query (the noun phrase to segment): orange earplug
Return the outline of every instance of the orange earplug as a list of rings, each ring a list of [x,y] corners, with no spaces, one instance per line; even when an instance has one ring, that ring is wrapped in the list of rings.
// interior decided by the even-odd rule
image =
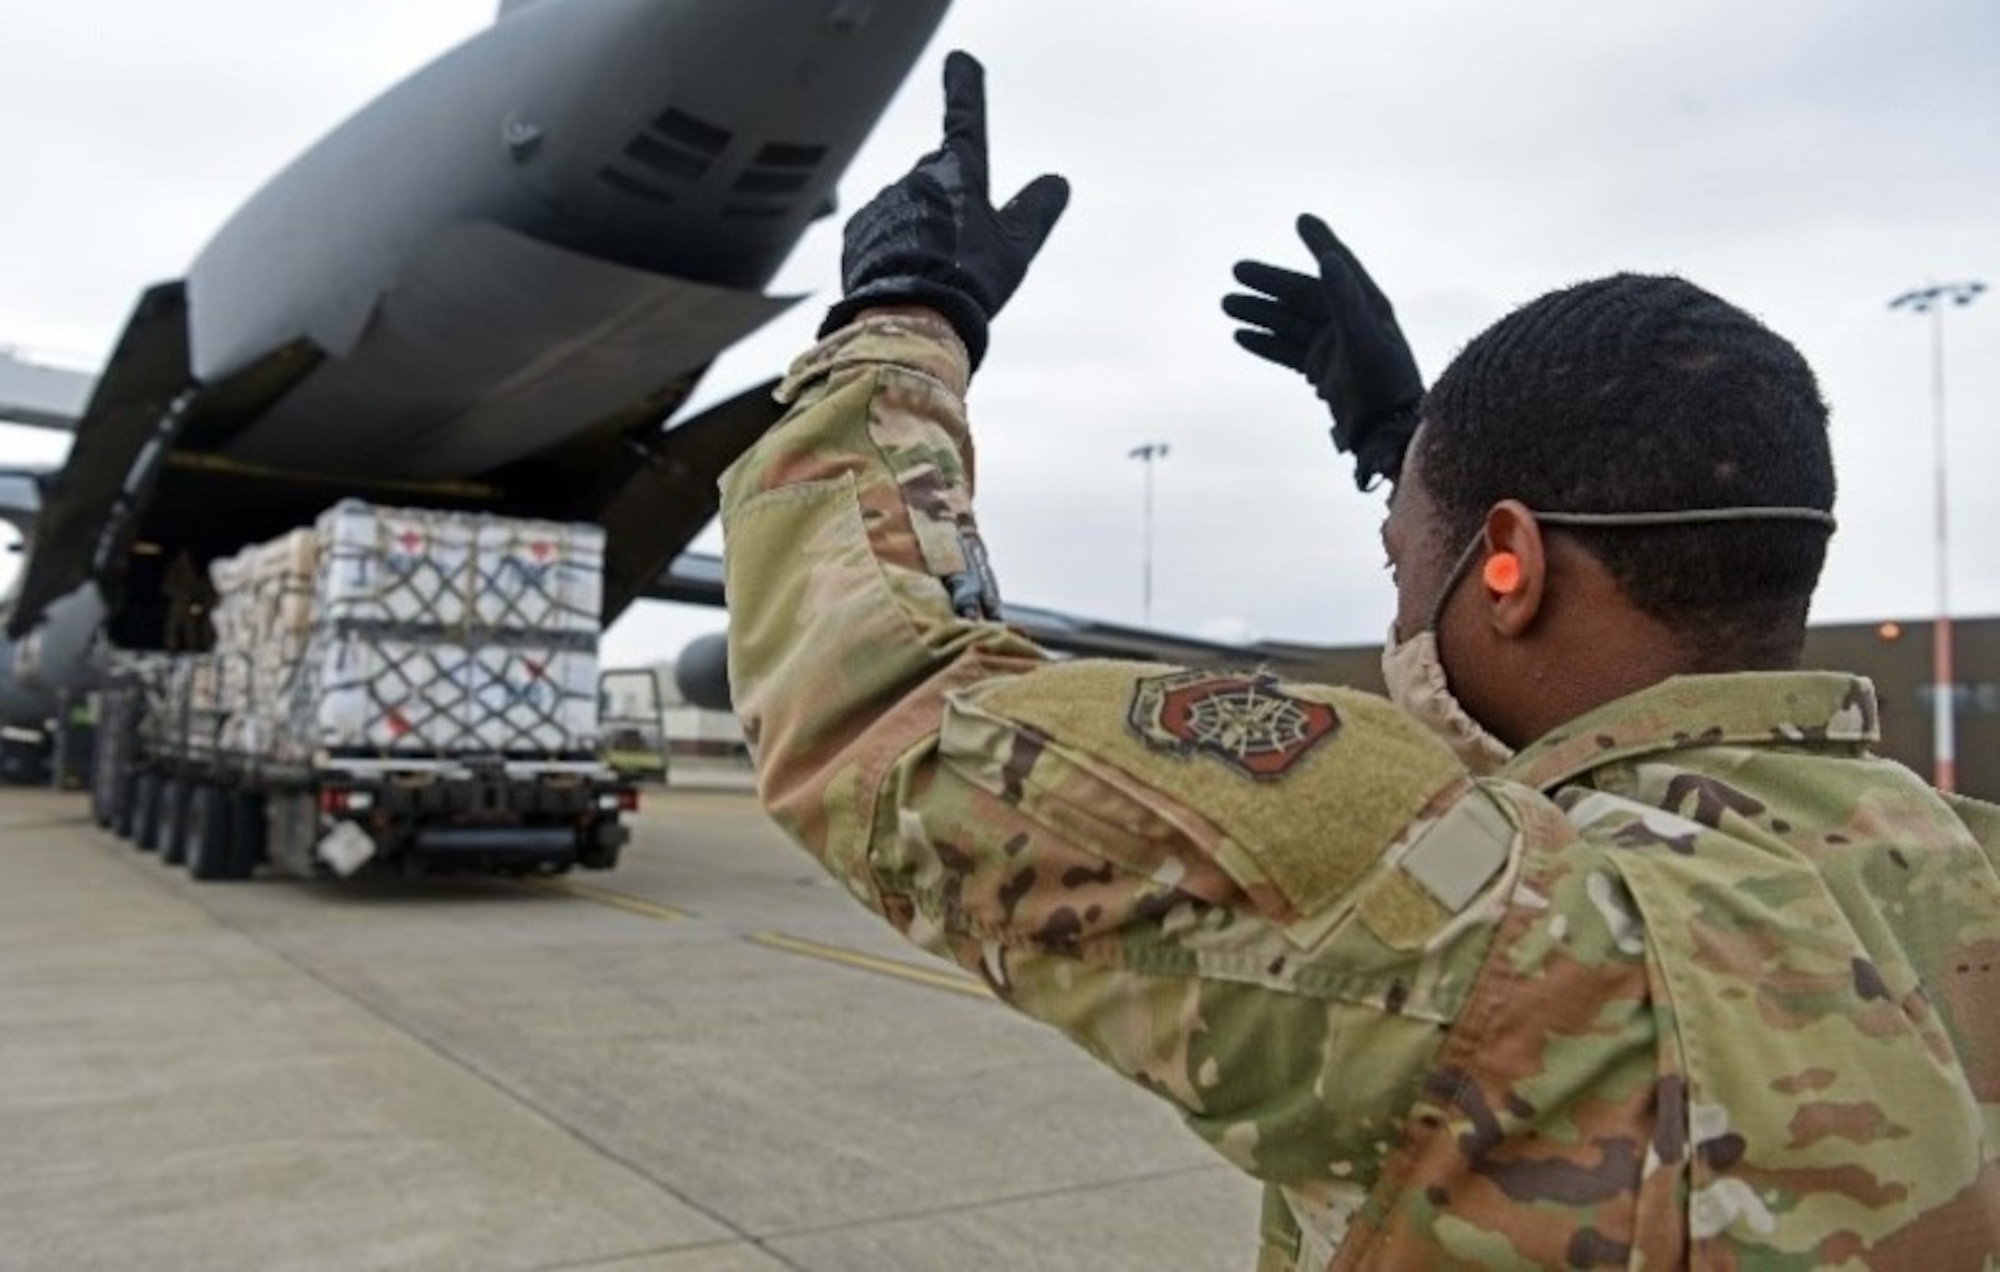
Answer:
[[[1510,595],[1519,589],[1522,579],[1520,559],[1511,552],[1497,552],[1486,559],[1482,572],[1483,583],[1491,591],[1502,596]]]

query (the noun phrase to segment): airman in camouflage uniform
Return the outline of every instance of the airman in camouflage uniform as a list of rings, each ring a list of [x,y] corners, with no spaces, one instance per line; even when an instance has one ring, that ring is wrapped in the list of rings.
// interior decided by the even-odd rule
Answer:
[[[1259,1269],[1443,1267],[1973,1268],[1994,1266],[2000,1243],[2000,809],[1940,794],[1871,751],[1879,723],[1871,686],[1849,675],[1774,670],[1663,675],[1536,731],[1517,752],[1484,755],[1380,697],[1270,677],[1105,661],[1057,662],[999,621],[972,511],[972,451],[963,402],[986,328],[1062,208],[1054,187],[996,213],[986,205],[976,63],[953,56],[947,144],[850,227],[846,301],[781,387],[791,412],[723,480],[734,689],[770,812],[858,898],[924,948],[978,973],[1005,1003],[1060,1030],[1105,1064],[1174,1105],[1194,1132],[1267,1187]],[[1398,481],[1395,521],[1422,514],[1424,444],[1370,445],[1350,413],[1335,440]],[[1557,532],[1516,546],[1531,591],[1569,586],[1575,567]],[[1521,584],[1488,570],[1479,598],[1499,621]],[[899,227],[893,269],[867,250],[870,214]],[[1417,602],[1443,613],[1474,552]],[[928,215],[959,237],[926,256],[914,224]]]

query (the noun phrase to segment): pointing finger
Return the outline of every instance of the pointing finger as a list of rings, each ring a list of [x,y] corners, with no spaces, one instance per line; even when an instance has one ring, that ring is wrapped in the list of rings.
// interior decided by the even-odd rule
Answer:
[[[983,65],[964,51],[953,51],[946,59],[944,71],[945,103],[945,147],[956,152],[972,167],[975,188],[984,195],[987,148],[987,137]]]

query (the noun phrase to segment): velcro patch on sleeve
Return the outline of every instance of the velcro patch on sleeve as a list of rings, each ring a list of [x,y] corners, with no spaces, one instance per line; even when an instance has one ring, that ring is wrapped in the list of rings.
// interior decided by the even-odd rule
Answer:
[[[1321,916],[1351,900],[1355,889],[1444,789],[1467,778],[1451,751],[1386,701],[1362,692],[1241,673],[1176,671],[1145,664],[1087,661],[1059,665],[975,689],[953,707],[1030,731],[1042,749],[1062,755],[1065,770],[1095,772],[1102,781],[1141,795],[1218,863],[1272,919],[1288,924]],[[1029,771],[1012,778],[1026,801],[1063,798],[1060,789],[1040,789]]]
[[[1358,909],[1360,920],[1378,939],[1394,949],[1416,949],[1474,903],[1513,861],[1520,841],[1514,826],[1489,798],[1470,789],[1419,830],[1407,845],[1389,853],[1394,866],[1365,885]]]
[[[1369,932],[1391,949],[1404,950],[1418,948],[1425,938],[1445,925],[1453,915],[1431,893],[1402,871],[1388,871],[1376,877],[1363,888],[1357,909],[1359,920]]]
[[[1453,915],[1463,911],[1511,859],[1516,836],[1512,823],[1487,799],[1480,797],[1461,800],[1400,857],[1399,867]]]

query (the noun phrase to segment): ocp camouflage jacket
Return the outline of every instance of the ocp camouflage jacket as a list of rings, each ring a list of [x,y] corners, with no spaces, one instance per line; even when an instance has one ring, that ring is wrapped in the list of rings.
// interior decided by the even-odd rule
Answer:
[[[964,352],[940,322],[879,316],[835,334],[800,359],[780,392],[793,409],[723,480],[732,684],[772,815],[858,897],[921,946],[981,975],[997,995],[1177,1107],[1190,1129],[1267,1186],[1260,1269],[1411,1267],[1983,1268],[2000,1248],[2000,809],[1941,798],[1907,770],[1871,755],[1877,725],[1872,688],[1854,676],[1800,673],[1675,679],[1606,707],[1533,744],[1497,777],[1475,780],[1428,734],[1382,699],[1345,689],[1110,661],[1055,662],[1013,630],[960,613],[985,588],[974,520]]]

